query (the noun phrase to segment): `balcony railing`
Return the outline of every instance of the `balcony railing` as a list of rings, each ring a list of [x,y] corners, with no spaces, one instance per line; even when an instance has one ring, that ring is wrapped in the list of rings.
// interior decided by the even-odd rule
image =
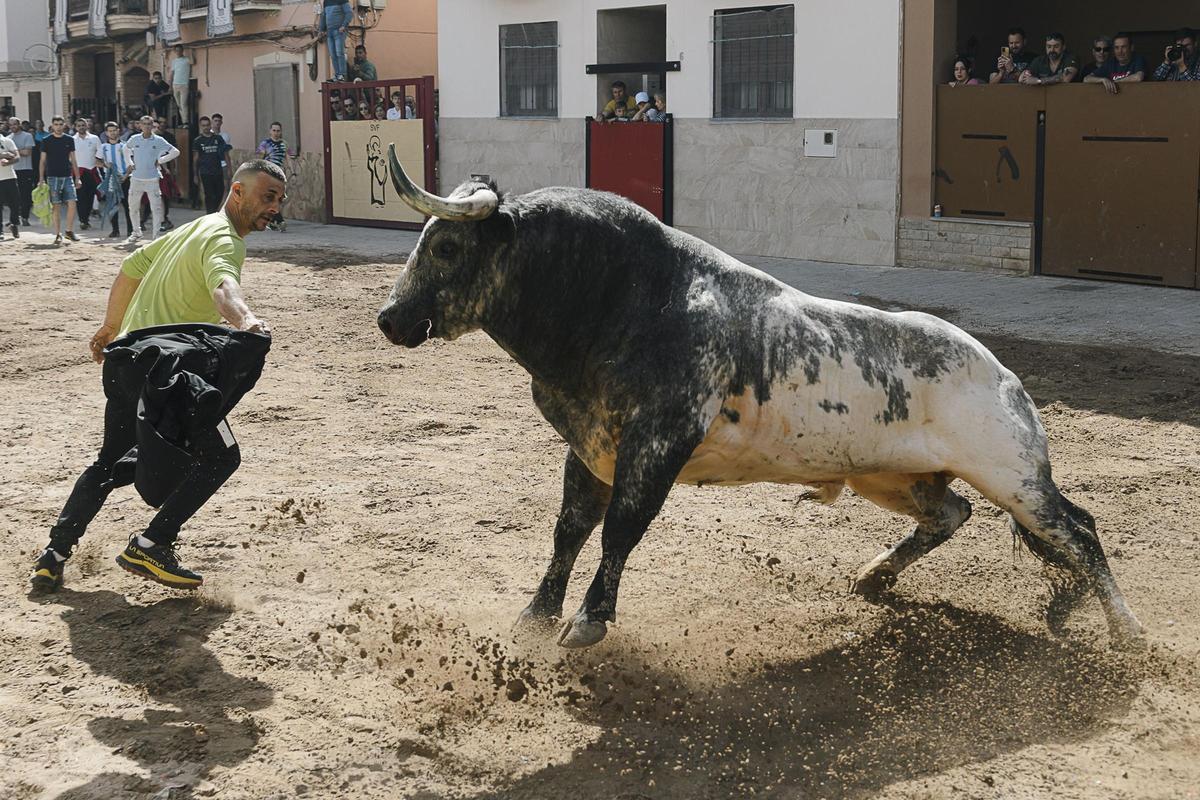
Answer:
[[[153,13],[153,0],[107,0],[107,14],[149,15]],[[89,12],[90,0],[65,0],[68,4],[68,18],[73,19],[87,18]]]
[[[194,10],[207,9],[208,5],[208,0],[182,0],[180,7],[181,12],[185,12]]]

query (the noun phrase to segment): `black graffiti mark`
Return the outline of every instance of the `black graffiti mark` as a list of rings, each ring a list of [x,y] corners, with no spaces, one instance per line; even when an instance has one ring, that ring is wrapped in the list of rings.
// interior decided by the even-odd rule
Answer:
[[[934,175],[936,179],[944,180],[947,184],[951,185],[955,184],[950,175],[943,169],[939,167],[935,171]]]
[[[1001,172],[1001,166],[1007,162],[1011,173],[1012,180],[1019,180],[1020,176],[1020,170],[1016,160],[1007,146],[1003,146],[999,148],[999,158],[996,168],[996,179],[997,183],[1002,183]]]
[[[388,179],[388,165],[382,154],[382,146],[378,135],[371,135],[367,145],[367,168],[371,179],[370,184],[371,206],[386,207],[386,186]]]

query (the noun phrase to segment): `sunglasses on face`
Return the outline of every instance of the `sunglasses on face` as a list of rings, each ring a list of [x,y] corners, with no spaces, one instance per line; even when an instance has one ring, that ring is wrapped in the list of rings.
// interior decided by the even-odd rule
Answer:
[[[1111,52],[1113,48],[1109,47],[1094,47],[1094,52]]]

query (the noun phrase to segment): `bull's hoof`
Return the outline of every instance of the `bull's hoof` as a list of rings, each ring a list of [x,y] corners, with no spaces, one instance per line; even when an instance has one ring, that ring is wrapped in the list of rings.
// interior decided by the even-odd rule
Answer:
[[[589,647],[599,642],[605,637],[607,630],[605,621],[590,620],[585,612],[581,612],[565,624],[558,640],[559,645],[566,648],[577,649]]]
[[[852,591],[857,594],[865,596],[871,596],[883,593],[891,589],[897,581],[897,574],[887,569],[876,568],[860,573],[853,583]]]
[[[556,611],[535,608],[532,604],[521,611],[513,625],[513,630],[517,632],[525,632],[539,634],[547,634],[553,631],[561,616],[561,608]]]
[[[1144,628],[1136,618],[1131,617],[1117,622],[1110,622],[1109,628],[1110,642],[1113,649],[1129,652],[1137,652],[1147,649],[1147,645]]]

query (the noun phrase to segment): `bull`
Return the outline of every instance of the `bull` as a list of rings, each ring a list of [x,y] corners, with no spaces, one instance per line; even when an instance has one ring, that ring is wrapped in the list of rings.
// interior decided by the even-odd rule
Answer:
[[[601,561],[577,613],[561,627],[560,645],[583,648],[602,640],[615,616],[622,570],[674,484],[733,485],[763,482],[809,485],[815,498],[831,504],[847,485],[863,498],[915,520],[915,530],[861,568],[852,584],[856,592],[870,595],[890,588],[901,571],[950,537],[971,515],[971,505],[950,486],[961,479],[1009,514],[1012,532],[1057,575],[1046,616],[1054,629],[1091,593],[1101,601],[1114,645],[1136,641],[1142,630],[1109,569],[1091,514],[1067,500],[1052,479],[1046,437],[1036,408],[1018,378],[973,337],[942,319],[916,311],[896,313],[805,295],[686,233],[665,226],[643,209],[613,194],[573,188],[547,188],[516,196],[501,196],[493,183],[466,182],[444,199],[413,185],[391,150],[390,171],[398,194],[414,209],[430,217],[376,321],[391,343],[412,348],[433,337],[451,340],[480,328],[530,374],[535,406],[567,443],[562,499],[549,567],[517,623],[549,623],[560,617],[570,572],[591,531],[603,520]]]

